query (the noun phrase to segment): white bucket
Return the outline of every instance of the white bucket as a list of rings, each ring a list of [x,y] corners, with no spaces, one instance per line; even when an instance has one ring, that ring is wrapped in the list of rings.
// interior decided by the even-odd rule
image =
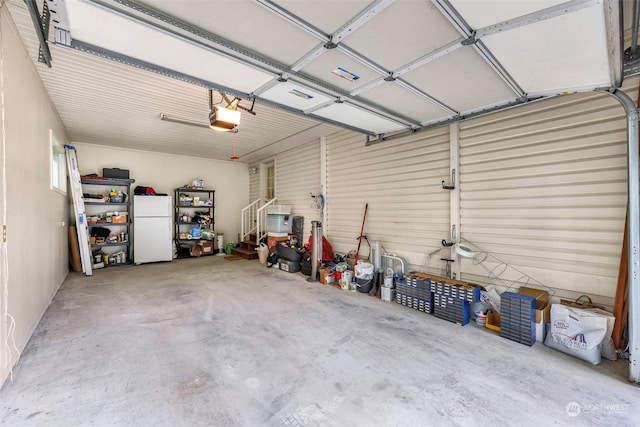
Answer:
[[[374,268],[373,264],[361,262],[359,261],[355,266],[355,277],[357,278],[364,279],[368,280],[373,278]]]
[[[482,326],[486,326],[487,317],[487,313],[485,312],[476,312],[476,322],[477,324]]]
[[[381,290],[381,297],[382,301],[387,302],[392,302],[394,297],[394,290],[390,287],[382,287]]]

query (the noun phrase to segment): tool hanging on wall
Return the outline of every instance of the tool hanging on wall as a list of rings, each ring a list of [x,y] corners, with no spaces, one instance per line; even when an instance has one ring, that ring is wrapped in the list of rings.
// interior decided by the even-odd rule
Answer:
[[[368,203],[366,203],[365,208],[361,230],[359,238],[359,241],[357,249],[355,256],[354,265],[358,263],[358,261],[359,253],[363,237],[363,234],[366,217],[368,208]]]

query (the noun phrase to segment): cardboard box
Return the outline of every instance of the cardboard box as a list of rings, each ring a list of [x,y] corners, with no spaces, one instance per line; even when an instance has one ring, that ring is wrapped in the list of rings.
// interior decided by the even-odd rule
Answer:
[[[193,257],[197,257],[201,256],[202,252],[202,247],[199,245],[193,245],[191,246],[190,247],[190,255]]]
[[[321,268],[320,270],[319,268],[319,273],[320,283],[323,284],[331,284],[335,283],[335,273],[332,273],[331,269],[329,268]]]
[[[550,314],[551,304],[549,304],[549,296],[548,292],[540,289],[525,287],[524,286],[519,288],[518,293],[536,298],[535,323],[536,341],[543,342],[545,338],[545,324],[550,322]]]
[[[213,253],[213,242],[211,241],[202,241],[200,244],[200,245],[202,249],[202,254],[204,255],[208,255]]]
[[[114,215],[111,217],[112,223],[119,223],[126,224],[127,222],[127,215]]]
[[[267,242],[268,248],[270,248],[275,247],[276,243],[280,242],[284,242],[288,240],[289,240],[289,236],[276,237],[268,236]]]

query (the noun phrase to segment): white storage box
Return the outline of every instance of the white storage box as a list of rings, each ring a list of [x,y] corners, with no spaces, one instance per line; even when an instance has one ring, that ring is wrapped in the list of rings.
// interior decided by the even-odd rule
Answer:
[[[282,237],[286,236],[291,233],[292,227],[292,218],[290,214],[267,214],[267,231],[269,236],[278,237]]]

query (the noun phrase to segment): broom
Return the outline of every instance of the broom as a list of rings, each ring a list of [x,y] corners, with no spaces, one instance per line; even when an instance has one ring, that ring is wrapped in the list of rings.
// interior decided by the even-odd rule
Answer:
[[[359,252],[361,245],[366,217],[368,208],[368,203],[366,203],[365,208],[363,220],[361,228],[357,250],[355,255],[354,266],[358,263]]]

